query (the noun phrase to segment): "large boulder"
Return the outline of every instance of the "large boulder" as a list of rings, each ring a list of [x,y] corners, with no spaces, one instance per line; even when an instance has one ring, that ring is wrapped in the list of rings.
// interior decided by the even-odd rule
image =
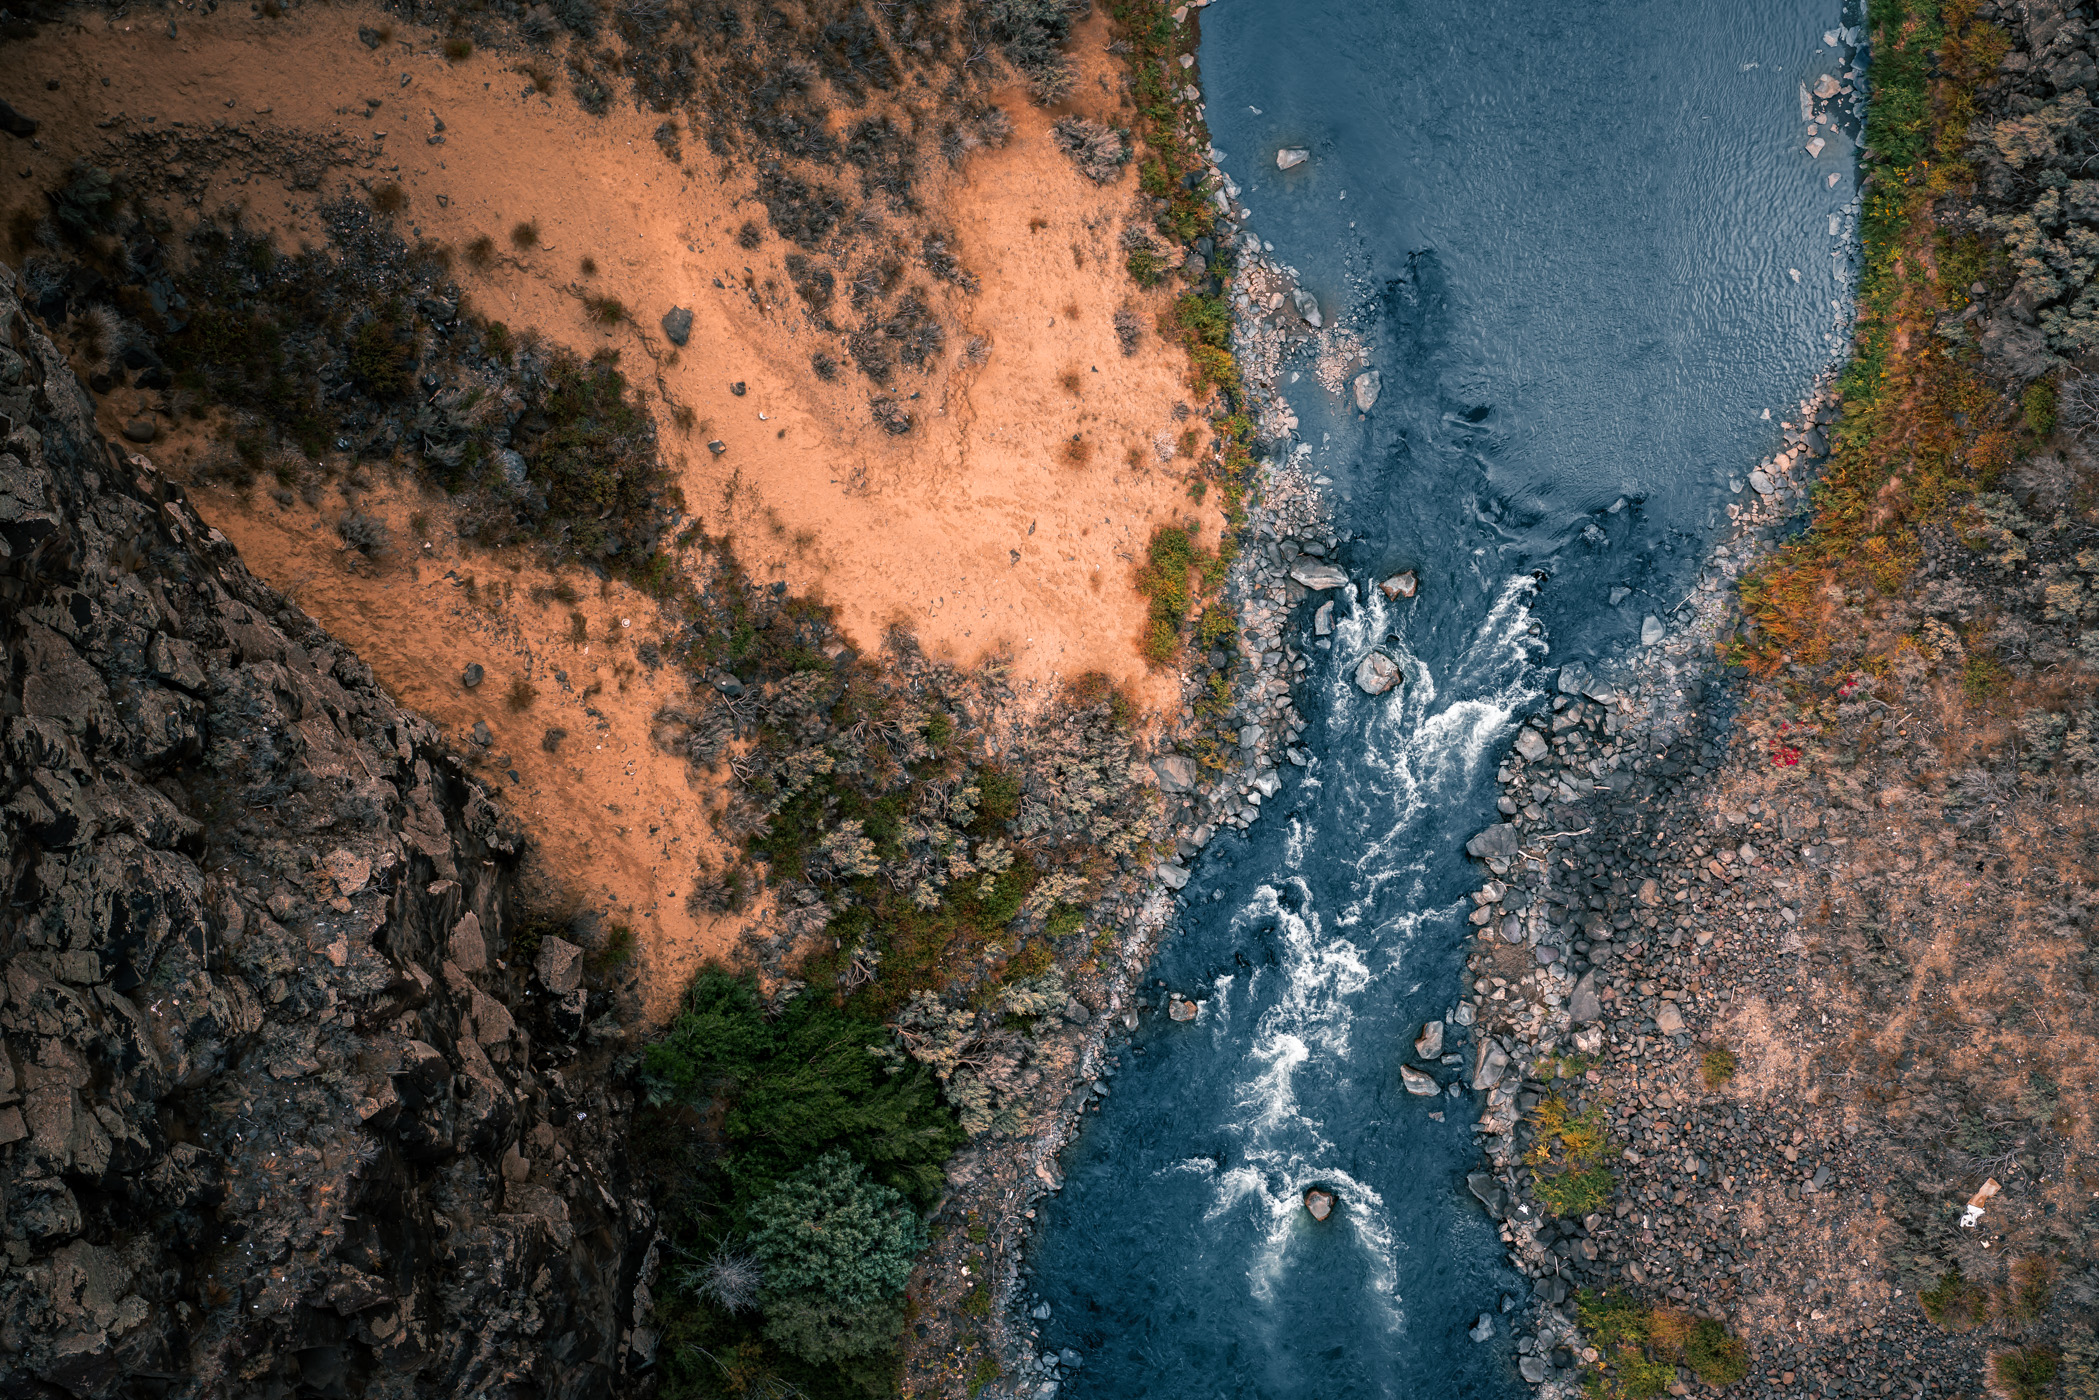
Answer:
[[[1374,368],[1366,370],[1355,377],[1351,383],[1354,401],[1359,411],[1367,413],[1373,408],[1381,392],[1381,373]]]
[[[1465,848],[1468,855],[1478,859],[1508,859],[1519,853],[1518,832],[1512,823],[1498,823],[1483,830],[1468,841]]]
[[[1402,1065],[1400,1072],[1403,1085],[1409,1094],[1420,1096],[1436,1096],[1441,1092],[1440,1085],[1432,1076],[1411,1066]]]
[[[1184,793],[1193,790],[1199,778],[1199,770],[1193,758],[1179,754],[1168,754],[1155,757],[1151,762],[1151,767],[1162,790],[1169,793]]]
[[[1383,695],[1401,684],[1403,677],[1397,662],[1383,652],[1373,651],[1365,656],[1356,667],[1353,679],[1358,688],[1370,695]]]
[[[1596,985],[1595,973],[1593,969],[1582,974],[1569,994],[1567,1008],[1571,1023],[1576,1026],[1582,1026],[1599,1020],[1602,1013],[1602,1005]]]
[[[1417,574],[1412,570],[1404,570],[1381,581],[1379,585],[1380,590],[1387,599],[1396,601],[1410,599],[1416,596],[1419,587]]]
[[[1324,591],[1346,586],[1349,580],[1345,572],[1336,567],[1321,560],[1303,556],[1292,562],[1289,572],[1292,579],[1307,589],[1314,591]]]
[[[1413,1048],[1417,1057],[1423,1060],[1435,1060],[1443,1054],[1444,1040],[1444,1023],[1439,1020],[1432,1020],[1425,1023],[1420,1034],[1415,1040]]]
[[[1279,170],[1290,170],[1309,161],[1311,154],[1308,149],[1300,147],[1286,147],[1278,150],[1276,157],[1276,165]]]
[[[1307,1189],[1303,1197],[1306,1210],[1316,1222],[1327,1220],[1337,1201],[1333,1194],[1315,1187]]]

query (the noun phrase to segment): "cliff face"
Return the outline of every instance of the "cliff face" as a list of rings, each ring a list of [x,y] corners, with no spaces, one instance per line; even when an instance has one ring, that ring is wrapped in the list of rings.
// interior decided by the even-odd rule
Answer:
[[[587,1057],[589,1002],[577,949],[549,937],[530,959],[511,940],[519,832],[444,750],[433,727],[391,703],[365,665],[254,576],[143,457],[124,459],[94,432],[92,407],[53,345],[19,306],[10,273],[0,283],[0,863],[8,890],[0,930],[0,1395],[601,1395],[632,1390],[653,1346],[637,1322],[654,1262],[652,1216],[614,1151],[627,1106]]]

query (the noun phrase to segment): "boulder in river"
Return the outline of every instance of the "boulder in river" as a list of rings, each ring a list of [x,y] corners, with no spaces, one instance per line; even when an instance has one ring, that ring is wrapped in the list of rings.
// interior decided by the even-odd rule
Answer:
[[[1333,621],[1334,603],[1330,600],[1323,604],[1314,614],[1314,634],[1321,637],[1329,636],[1333,629]]]
[[[1189,881],[1191,873],[1186,867],[1173,862],[1162,862],[1156,869],[1156,875],[1160,882],[1169,888],[1177,890],[1185,887]]]
[[[1353,398],[1359,411],[1367,413],[1375,405],[1381,390],[1381,373],[1374,368],[1365,370],[1352,380]]]
[[[1382,695],[1400,684],[1403,678],[1397,663],[1389,656],[1381,652],[1373,651],[1364,657],[1355,670],[1354,677],[1355,684],[1368,695]]]
[[[1307,1189],[1303,1196],[1305,1207],[1315,1221],[1324,1221],[1331,1213],[1335,1204],[1335,1197],[1330,1193],[1315,1187]]]
[[[1833,75],[1825,73],[1817,79],[1813,90],[1815,97],[1825,100],[1837,96],[1841,89],[1841,81]]]
[[[1494,1336],[1494,1325],[1492,1317],[1486,1313],[1481,1313],[1468,1331],[1468,1335],[1475,1343],[1484,1343]]]
[[[1427,1097],[1437,1096],[1441,1092],[1439,1083],[1430,1075],[1411,1066],[1402,1066],[1400,1072],[1403,1085],[1409,1094]]]
[[[1435,1060],[1443,1054],[1444,1036],[1444,1023],[1439,1020],[1432,1020],[1425,1023],[1421,1032],[1414,1042],[1414,1049],[1418,1058],[1425,1060]]]
[[[1287,147],[1277,150],[1276,161],[1278,170],[1287,170],[1292,169],[1309,161],[1311,153],[1308,149],[1299,147]]]
[[[1333,565],[1307,556],[1302,556],[1291,563],[1290,577],[1302,586],[1313,591],[1326,591],[1344,586],[1349,582],[1346,573]]]
[[[1419,585],[1416,573],[1411,570],[1405,570],[1388,577],[1379,584],[1379,589],[1388,600],[1399,600],[1410,599],[1416,596]]]
[[[1305,323],[1316,329],[1322,326],[1323,322],[1317,298],[1305,288],[1300,286],[1292,289],[1290,295],[1292,304],[1297,313]]]
[[[1199,1003],[1176,994],[1169,998],[1167,1009],[1170,1021],[1185,1022],[1194,1020],[1199,1013]]]

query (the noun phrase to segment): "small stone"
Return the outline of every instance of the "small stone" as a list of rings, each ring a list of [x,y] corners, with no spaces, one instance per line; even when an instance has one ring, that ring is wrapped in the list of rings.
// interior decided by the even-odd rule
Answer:
[[[1812,158],[1818,158],[1826,146],[1826,142],[1820,136],[1809,139],[1806,145],[1806,149]]]
[[[471,663],[464,668],[461,677],[461,684],[468,689],[474,688],[481,684],[485,675],[484,669],[479,663]]]
[[[1578,1026],[1597,1021],[1602,1013],[1600,997],[1595,984],[1595,974],[1592,970],[1582,974],[1569,994],[1567,1008],[1571,1023]]]
[[[369,881],[372,866],[369,858],[339,847],[324,858],[323,865],[341,895],[350,895],[361,891]]]
[[[1329,636],[1333,630],[1334,604],[1330,599],[1316,611],[1314,617],[1314,632],[1316,636],[1323,637]]]
[[[1673,1036],[1681,1033],[1684,1029],[1685,1023],[1681,1012],[1675,1003],[1664,1001],[1660,1006],[1655,1015],[1656,1028],[1663,1034]]]
[[[1825,100],[1837,96],[1841,89],[1841,81],[1833,75],[1826,73],[1817,79],[1813,89],[1815,97]]]
[[[1660,642],[1666,634],[1666,627],[1659,618],[1653,615],[1648,615],[1643,620],[1641,628],[1641,646],[1651,646]]]
[[[157,425],[150,419],[140,418],[127,421],[122,428],[122,434],[126,440],[138,444],[151,444],[157,439]]]
[[[689,309],[674,306],[661,317],[661,325],[667,338],[676,346],[684,346],[688,341],[694,318],[693,312]]]
[[[1316,329],[1322,326],[1323,322],[1317,298],[1305,288],[1299,286],[1291,289],[1290,296],[1293,307],[1301,319],[1307,324]]]
[[[1414,598],[1418,591],[1418,578],[1414,571],[1408,570],[1396,574],[1382,581],[1379,585],[1380,590],[1388,600],[1401,600]]]
[[[1065,1020],[1073,1024],[1082,1025],[1090,1021],[1092,1013],[1084,1004],[1074,997],[1067,1000],[1061,1012]],[[1104,1095],[1107,1091],[1106,1086],[1096,1082],[1094,1087],[1097,1092]]]
[[[477,719],[471,731],[471,739],[474,744],[483,748],[489,747],[492,743],[493,737],[492,732],[484,720]]]
[[[1304,1195],[1305,1208],[1315,1221],[1324,1221],[1329,1217],[1335,1204],[1335,1197],[1330,1193],[1317,1188],[1309,1188]]]
[[[1292,169],[1309,161],[1311,154],[1307,148],[1287,147],[1278,150],[1276,157],[1276,164],[1279,171]]]
[[[1489,1314],[1481,1313],[1466,1334],[1476,1343],[1485,1343],[1493,1338],[1495,1330],[1493,1319]]]
[[[729,390],[733,396],[742,397],[746,395],[747,391],[747,384],[743,381],[737,381],[729,384]]]

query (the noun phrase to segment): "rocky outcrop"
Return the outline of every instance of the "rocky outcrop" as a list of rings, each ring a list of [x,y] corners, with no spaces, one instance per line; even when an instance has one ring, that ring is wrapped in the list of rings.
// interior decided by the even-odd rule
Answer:
[[[152,464],[97,437],[87,396],[3,275],[0,293],[0,826],[8,902],[0,916],[0,1369],[8,1395],[112,1397],[150,1380],[155,1395],[605,1395],[632,1390],[653,1349],[645,1325],[653,1224],[615,1149],[625,1110],[579,1053],[513,942],[512,881],[521,835],[423,720],[394,706],[364,664],[253,575]]]

